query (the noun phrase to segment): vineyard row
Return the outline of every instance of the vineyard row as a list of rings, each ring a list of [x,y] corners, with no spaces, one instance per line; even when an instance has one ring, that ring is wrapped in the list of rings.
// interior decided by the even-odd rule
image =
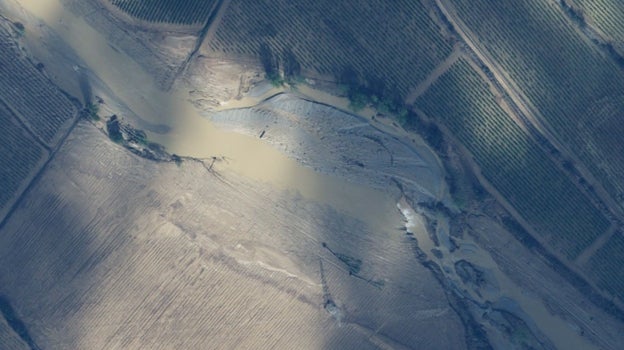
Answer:
[[[609,57],[605,57],[580,35],[559,7],[551,3],[534,0],[520,2],[508,0],[493,2],[482,0],[473,1],[463,0],[453,0],[462,16],[462,20],[474,31],[491,54],[537,108],[561,140],[568,145],[573,153],[577,154],[608,191],[621,201],[624,199],[624,178],[618,175],[624,173],[624,157],[620,156],[622,148],[621,135],[624,130],[619,118],[624,112],[624,74]],[[611,104],[613,108],[602,108],[607,104]],[[595,111],[602,111],[602,115],[597,115]]]
[[[424,112],[445,124],[471,152],[480,166],[483,174],[519,212],[524,218],[528,220],[551,246],[572,260],[602,233],[606,231],[609,222],[587,199],[571,181],[500,107],[495,98],[478,74],[465,61],[460,60],[427,91],[416,103]]]
[[[46,143],[52,142],[58,130],[69,120],[75,116],[76,109],[69,99],[64,95],[39,72],[27,59],[22,57],[18,50],[3,33],[0,33],[0,85],[7,87],[0,91],[0,99],[23,117],[30,125],[36,134],[42,138]]]

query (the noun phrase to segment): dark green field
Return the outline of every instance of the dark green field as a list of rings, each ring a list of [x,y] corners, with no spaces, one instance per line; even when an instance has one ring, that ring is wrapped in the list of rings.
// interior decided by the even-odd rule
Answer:
[[[532,0],[520,2],[508,0],[494,2],[482,0],[454,0],[462,18],[497,61],[509,74],[522,91],[538,109],[557,135],[594,173],[606,188],[620,202],[624,204],[624,156],[624,144],[621,138],[624,128],[621,118],[624,113],[624,74],[615,62],[582,38],[560,8],[547,2]]]
[[[216,53],[257,57],[264,43],[272,50],[273,56],[279,56],[291,51],[304,70],[337,77],[347,68],[352,69],[362,82],[377,85],[385,85],[378,90],[391,90],[391,94],[402,96],[419,83],[441,62],[451,53],[451,44],[444,39],[437,25],[428,14],[428,10],[420,2],[403,0],[391,2],[374,0],[356,2],[348,1],[318,1],[296,2],[282,0],[272,1],[254,1],[244,0],[231,2],[209,47]]]
[[[449,0],[485,52],[535,108],[537,115],[561,143],[579,159],[618,204],[624,207],[624,122],[624,71],[609,47],[620,49],[624,35],[624,7],[614,0],[551,2],[532,0],[523,1]],[[448,19],[441,15],[434,2],[402,0],[390,3],[381,0],[296,2],[238,0],[229,3],[210,41],[203,45],[216,57],[240,57],[262,61],[272,81],[277,73],[295,69],[303,76],[319,74],[346,86],[354,105],[393,106],[385,111],[398,112],[397,101],[401,101],[437,69],[444,71],[443,62],[451,55],[455,43],[461,40]],[[417,100],[417,106],[448,128],[473,154],[484,175],[533,227],[550,249],[559,252],[572,262],[611,225],[604,204],[599,210],[576,183],[577,179],[564,171],[503,109],[483,78],[469,66],[470,52],[438,79]],[[159,23],[196,24],[206,20],[215,2],[187,1],[178,6],[163,1],[155,3],[115,0],[114,4],[136,17]],[[608,43],[597,43],[583,33],[585,26],[595,28],[607,39]],[[601,283],[611,293],[619,294],[618,285]],[[592,260],[596,267],[604,261]]]
[[[167,0],[151,1],[119,0],[107,0],[125,12],[139,19],[159,23],[166,23],[184,25],[190,25],[203,23],[208,19],[209,15],[217,0],[193,0],[171,1]]]
[[[459,61],[428,90],[416,103],[425,113],[446,125],[474,156],[484,175],[519,212],[526,219],[533,224],[544,240],[572,260],[598,236],[606,230],[609,223],[596,208],[591,205],[580,191],[526,134],[497,103],[494,96],[484,84],[480,76],[464,61]]]
[[[621,300],[624,300],[624,269],[622,269],[622,256],[624,256],[624,234],[620,231],[615,233],[607,243],[599,250],[595,254],[590,260],[586,270],[588,274],[595,275],[595,279],[599,287],[603,288],[611,292],[613,295]]]
[[[17,121],[4,106],[0,103],[0,140],[3,140],[0,144],[0,184],[2,184],[0,192],[0,208],[3,208],[16,193],[23,184],[35,167],[42,159],[46,155],[42,147],[35,142],[20,126]]]

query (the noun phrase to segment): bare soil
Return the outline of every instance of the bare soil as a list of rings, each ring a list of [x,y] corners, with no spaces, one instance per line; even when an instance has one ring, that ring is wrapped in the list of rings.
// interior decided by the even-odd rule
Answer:
[[[521,244],[499,222],[506,212],[490,198],[479,203],[469,196],[462,215],[448,193],[443,164],[421,139],[370,109],[348,114],[348,101],[306,85],[276,89],[261,81],[262,76],[255,62],[197,55],[169,91],[163,91],[163,82],[191,52],[195,39],[164,32],[134,35],[129,39],[114,35],[130,28],[109,19],[103,11],[85,12],[91,2],[36,2],[24,0],[12,3],[14,15],[26,24],[28,47],[45,61],[55,82],[80,95],[78,71],[88,76],[94,95],[100,98],[102,116],[115,115],[146,131],[149,138],[184,158],[181,164],[150,161],[136,156],[106,138],[102,123],[79,122],[40,178],[22,198],[0,234],[0,293],[6,296],[40,348],[394,348],[460,349],[488,343],[495,348],[617,348],[622,342],[621,323],[595,306],[556,271],[548,260]],[[0,344],[20,343],[0,319]],[[37,44],[38,35],[56,39],[45,46]],[[484,331],[488,339],[473,339]],[[150,38],[158,37],[157,45],[148,44]],[[131,42],[142,42],[139,50]]]

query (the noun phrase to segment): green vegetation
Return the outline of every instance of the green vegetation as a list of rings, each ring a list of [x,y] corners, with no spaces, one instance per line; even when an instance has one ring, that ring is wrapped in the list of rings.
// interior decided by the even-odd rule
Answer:
[[[133,142],[140,145],[149,146],[150,142],[148,141],[146,133],[142,130],[133,128],[129,128],[128,132],[127,130],[128,136],[128,140],[129,142]]]
[[[417,114],[412,111],[408,111],[404,122],[400,119],[399,119],[406,128],[415,131],[424,138],[428,145],[434,148],[439,154],[444,155],[446,152],[445,147],[445,141],[443,133],[435,123],[422,120]]]
[[[350,102],[350,108],[355,111],[358,111],[365,107],[370,106],[375,108],[379,112],[383,114],[390,114],[394,116],[403,123],[407,120],[408,111],[405,107],[401,93],[393,88],[389,88],[383,80],[373,75],[369,75],[365,77],[361,76],[352,67],[345,67],[336,78],[339,84],[343,87]]]
[[[100,105],[89,102],[86,106],[86,116],[92,120],[98,120],[100,119],[99,114],[99,106]]]
[[[0,105],[0,140],[3,140],[0,144],[0,185],[0,208],[3,208],[16,192],[44,155],[43,149],[30,137],[22,130],[17,121],[10,113],[7,109]]]
[[[27,121],[37,135],[46,142],[52,142],[60,128],[67,122],[75,116],[76,109],[70,100],[57,88],[29,61],[12,41],[8,32],[0,27],[0,86],[9,87],[0,89],[0,100]]]
[[[607,229],[609,222],[588,200],[576,186],[499,106],[495,97],[483,80],[470,66],[466,61],[460,60],[453,66],[417,101],[417,105],[429,116],[445,124],[473,155],[483,174],[497,189],[536,229],[551,247],[561,252],[572,260],[597,237]]]
[[[403,98],[410,89],[425,79],[430,72],[450,54],[452,45],[443,38],[436,23],[429,17],[429,12],[421,2],[405,0],[394,1],[370,0],[357,2],[324,0],[318,1],[296,2],[284,0],[243,0],[233,2],[229,5],[209,47],[219,54],[229,54],[260,58],[266,45],[274,55],[278,53],[284,57],[283,67],[287,77],[290,70],[287,57],[294,57],[297,63],[292,66],[292,71],[309,71],[334,76],[350,66],[358,75],[366,77],[368,72],[374,72],[383,79],[386,86],[391,86]],[[367,103],[355,101],[354,107]]]
[[[267,78],[273,85],[277,87],[283,85],[285,81],[280,72],[280,61],[279,57],[274,56],[272,51],[270,47],[264,42],[260,47],[259,56],[260,54],[260,61],[264,69]]]
[[[570,5],[579,13],[591,20],[591,25],[595,27],[609,37],[610,41],[614,42],[617,46],[622,48],[624,45],[624,27],[622,24],[624,20],[624,2],[617,0],[575,0],[570,2]]]
[[[180,166],[182,163],[182,158],[176,154],[172,154],[171,156],[171,160],[178,166]]]
[[[183,0],[179,1],[161,0],[107,0],[117,7],[130,15],[139,19],[154,22],[161,23],[180,24],[185,25],[202,24],[206,22],[217,0]]]
[[[608,292],[619,299],[620,301],[624,301],[624,269],[622,269],[622,257],[624,257],[624,232],[618,231],[607,241],[603,247],[596,252],[594,256],[590,259],[587,270],[591,276],[595,276],[598,286],[605,289]]]
[[[20,22],[13,22],[13,25],[19,37],[23,36],[25,32],[25,26]]]
[[[121,143],[123,140],[123,135],[122,135],[120,123],[116,115],[114,115],[110,117],[110,118],[106,123],[108,135],[109,135],[110,139],[117,143]]]
[[[534,0],[519,1],[503,0],[493,2],[488,0],[452,0],[463,20],[531,102],[541,113],[561,141],[565,143],[585,164],[620,203],[624,204],[624,155],[624,143],[621,138],[624,128],[621,117],[624,113],[624,75],[617,62],[597,48],[595,44],[584,39],[582,34],[575,28],[578,24],[556,3]],[[619,19],[618,11],[609,12],[617,1],[590,1],[596,4],[605,4],[603,17],[612,15]],[[620,12],[623,5],[618,5]]]

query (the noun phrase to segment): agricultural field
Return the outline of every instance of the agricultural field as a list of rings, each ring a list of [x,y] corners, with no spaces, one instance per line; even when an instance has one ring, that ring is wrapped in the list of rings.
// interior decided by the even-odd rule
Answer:
[[[0,87],[0,100],[6,104],[43,142],[50,146],[54,144],[59,135],[59,131],[65,127],[69,126],[70,122],[76,117],[77,109],[73,103],[34,66],[32,62],[25,57],[7,30],[0,26]]]
[[[624,129],[621,117],[624,112],[624,74],[614,61],[602,52],[576,29],[557,3],[534,0],[521,1],[451,0],[461,18],[490,54],[537,109],[556,134],[557,138],[579,157],[620,204],[624,205],[624,161],[624,144],[621,139]]]
[[[624,20],[624,2],[617,0],[574,0],[569,3],[581,13],[586,22],[608,36],[608,39],[619,48],[623,48],[624,42],[624,27],[622,24]]]
[[[609,222],[588,200],[571,181],[526,134],[497,103],[495,97],[481,77],[477,74],[465,60],[460,60],[427,91],[417,101],[417,105],[429,116],[446,125],[474,156],[484,175],[497,189],[536,229],[550,246],[572,260],[585,248],[607,229]]]
[[[380,229],[326,205],[244,178],[217,165],[217,173],[209,173],[201,163],[186,161],[180,165],[151,162],[126,152],[87,122],[79,122],[44,173],[3,228],[0,237],[0,293],[11,300],[39,349],[143,348],[158,349],[244,348],[265,349],[359,349],[398,348],[407,343],[415,348],[466,349],[462,322],[447,302],[444,291],[428,269],[418,263],[404,234],[391,225]],[[363,278],[353,277],[345,260],[361,260],[357,273]],[[403,219],[393,204],[385,214],[399,225]],[[369,283],[367,279],[380,280],[383,285]],[[433,327],[446,335],[428,331]]]
[[[206,46],[215,54],[258,57],[261,46],[266,45],[271,51],[273,57],[293,55],[303,70],[337,77],[347,67],[356,72],[364,82],[382,79],[381,85],[404,98],[408,90],[424,80],[431,71],[451,53],[451,44],[444,39],[439,28],[429,15],[429,11],[421,2],[404,0],[390,2],[378,0],[361,1],[356,3],[348,1],[318,1],[296,2],[283,0],[273,1],[260,1],[245,0],[232,2],[227,9],[213,38]]]
[[[15,117],[11,115],[10,111],[0,104],[0,143],[0,185],[0,213],[3,214],[6,207],[11,201],[18,191],[26,185],[26,180],[30,180],[31,174],[37,167],[47,154],[43,149],[19,124]],[[0,215],[0,220],[2,219],[4,215]]]
[[[595,277],[597,285],[624,302],[624,269],[622,269],[622,258],[624,255],[624,233],[620,230],[613,235],[601,249],[597,251],[591,259],[586,267],[587,272]]]
[[[184,25],[204,24],[208,19],[211,11],[218,0],[189,0],[177,1],[161,0],[157,1],[147,0],[104,0],[111,3],[123,11],[134,17],[151,22]]]
[[[0,348],[4,349],[25,350],[31,349],[16,333],[9,325],[7,321],[4,317],[0,316]]]
[[[37,168],[37,175],[0,225],[0,318],[0,348],[151,348],[365,349],[592,348],[617,349],[622,342],[622,315],[580,278],[584,277],[623,300],[624,276],[616,267],[624,252],[624,240],[613,222],[555,152],[551,154],[516,122],[515,95],[494,82],[500,72],[486,69],[498,62],[517,84],[558,133],[573,149],[613,190],[619,185],[617,154],[606,153],[599,133],[619,152],[617,120],[624,103],[612,89],[619,89],[616,65],[573,26],[558,2],[464,0],[381,1],[191,0],[49,0],[45,11],[37,0],[16,0],[14,13],[0,9],[8,24],[22,22],[26,32],[0,35],[0,166],[0,183],[16,182],[18,194]],[[78,78],[72,68],[89,79],[87,95],[97,102],[100,118],[77,120],[74,100],[50,83]],[[167,155],[154,161],[113,141],[116,127],[135,131],[137,142],[158,144]],[[455,20],[471,15],[468,3],[480,8],[484,28],[500,32],[474,35],[494,54],[482,54]],[[398,97],[401,110],[424,114],[418,133],[401,127],[394,110],[379,108],[387,96]],[[544,34],[545,45],[556,45],[569,76],[554,69],[550,48],[515,34],[534,35],[524,25]],[[466,192],[463,206],[444,174],[469,174],[475,163],[480,170],[458,182]],[[362,110],[355,109],[350,89],[354,80],[365,93],[375,90]],[[446,146],[444,135],[462,143],[469,152]],[[264,63],[280,66],[276,83]],[[73,77],[54,73],[54,64],[68,68]],[[524,226],[508,225],[509,210]],[[556,259],[526,235],[533,234]],[[460,11],[446,10],[449,2],[460,4]],[[579,86],[583,78],[592,79],[589,87]],[[507,32],[507,20],[519,17]],[[585,98],[584,103],[557,99]],[[47,41],[46,31],[60,37]]]

